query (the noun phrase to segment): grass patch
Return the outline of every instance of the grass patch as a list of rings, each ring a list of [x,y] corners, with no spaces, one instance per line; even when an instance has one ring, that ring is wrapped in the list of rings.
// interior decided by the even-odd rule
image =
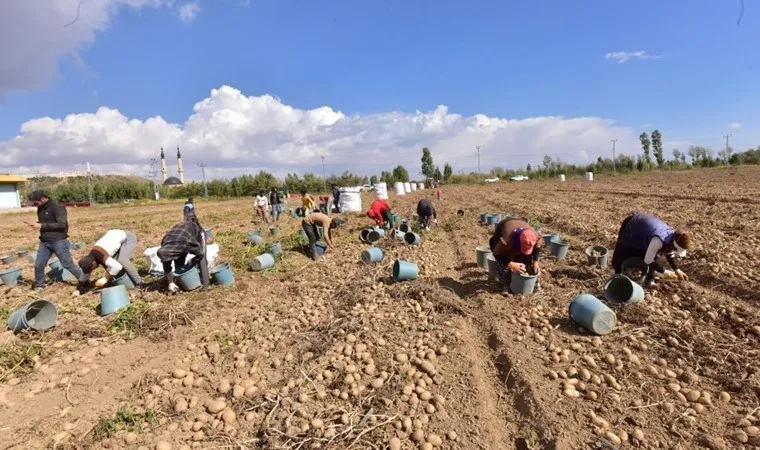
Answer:
[[[0,323],[4,324],[8,322],[7,321],[11,313],[11,309],[4,307],[0,307]]]
[[[187,301],[179,301],[175,302],[151,304],[143,303],[135,303],[119,311],[107,328],[112,332],[122,334],[131,339],[138,335],[150,335],[155,339],[162,339],[166,340],[171,338],[173,329],[178,326],[186,326],[192,324],[196,309],[190,306]]]
[[[447,232],[451,232],[459,230],[461,228],[458,222],[453,220],[450,220],[443,223],[443,230]]]
[[[112,416],[106,417],[102,417],[94,429],[94,436],[96,440],[101,440],[109,438],[119,431],[123,430],[137,432],[141,430],[144,424],[154,427],[158,422],[158,414],[152,410],[148,410],[144,412],[136,412],[129,409],[125,406],[121,406],[117,412]]]
[[[118,312],[116,316],[111,322],[108,327],[109,331],[128,334],[130,337],[134,337],[140,329],[141,318],[149,306],[147,303],[133,303]]]
[[[36,363],[43,355],[44,351],[44,347],[40,341],[9,341],[0,347],[0,382],[6,381],[14,376],[30,372],[32,371]]]

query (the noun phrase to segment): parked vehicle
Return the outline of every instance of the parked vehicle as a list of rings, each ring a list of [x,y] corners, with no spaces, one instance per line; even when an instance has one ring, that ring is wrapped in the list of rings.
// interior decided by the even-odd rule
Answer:
[[[511,182],[512,181],[524,181],[529,180],[529,177],[525,175],[517,175],[510,177]]]
[[[484,181],[487,183],[497,183],[500,181],[499,177],[490,177],[492,178],[488,178]]]

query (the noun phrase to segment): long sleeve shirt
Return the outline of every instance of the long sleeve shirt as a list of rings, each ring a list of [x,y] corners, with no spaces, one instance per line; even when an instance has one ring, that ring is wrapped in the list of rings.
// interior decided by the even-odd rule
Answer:
[[[498,224],[489,242],[489,246],[493,253],[494,257],[506,258],[511,260],[521,255],[520,249],[515,247],[513,236],[515,231],[520,228],[525,229],[533,229],[526,221],[518,219],[506,219]],[[540,247],[541,241],[540,239],[534,247],[530,256],[533,261],[539,261],[541,254],[541,249]]]
[[[375,221],[378,226],[383,226],[385,221],[384,217],[384,213],[391,210],[390,204],[386,201],[382,199],[376,199],[370,206],[367,212],[367,216]]]
[[[656,262],[656,258],[664,246],[663,241],[657,236],[651,238],[644,257],[644,263],[648,265],[650,269],[648,273],[649,278],[653,277],[655,271],[660,273],[664,271],[663,267],[658,263]],[[670,267],[674,270],[678,270],[677,263],[673,252],[670,252],[665,255]]]
[[[67,212],[65,207],[59,203],[53,200],[48,200],[45,204],[39,205],[37,209],[38,222],[41,224],[40,233],[40,241],[45,242],[53,242],[68,239],[68,231]]]

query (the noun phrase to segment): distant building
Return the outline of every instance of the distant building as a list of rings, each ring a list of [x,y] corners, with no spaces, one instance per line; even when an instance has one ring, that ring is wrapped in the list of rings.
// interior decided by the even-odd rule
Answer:
[[[160,158],[161,166],[161,170],[163,181],[163,185],[168,186],[178,186],[184,184],[184,173],[182,161],[182,158],[179,147],[177,147],[177,157],[178,177],[170,176],[168,174],[167,165],[165,155],[163,148],[161,148]]]
[[[26,182],[26,179],[16,175],[0,174],[0,209],[17,208],[21,208],[21,201],[19,191],[20,184]]]

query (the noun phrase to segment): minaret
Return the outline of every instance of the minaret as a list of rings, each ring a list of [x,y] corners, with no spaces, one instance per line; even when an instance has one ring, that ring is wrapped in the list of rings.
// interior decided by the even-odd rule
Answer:
[[[179,147],[177,147],[177,158],[178,172],[179,178],[182,184],[184,184],[184,172],[182,163],[182,159]]]
[[[161,159],[161,171],[164,182],[168,178],[167,167],[164,150],[161,147],[160,161]]]

